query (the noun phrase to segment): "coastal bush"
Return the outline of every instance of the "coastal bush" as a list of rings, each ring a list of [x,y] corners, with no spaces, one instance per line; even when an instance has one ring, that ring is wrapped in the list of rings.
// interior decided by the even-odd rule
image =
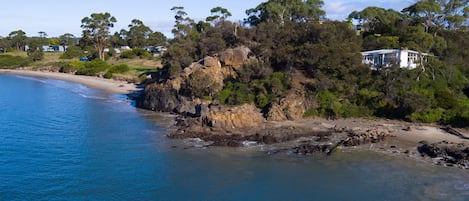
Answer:
[[[443,114],[443,110],[441,109],[433,109],[426,112],[416,112],[411,114],[410,118],[413,122],[432,123],[437,122],[441,120]]]
[[[120,54],[120,57],[123,58],[130,59],[137,58],[137,57],[141,59],[150,59],[152,57],[150,53],[147,51],[143,49],[139,48],[135,48],[135,49],[125,51]]]
[[[15,68],[24,67],[29,65],[33,62],[32,61],[31,59],[19,56],[5,55],[0,55],[0,68]]]
[[[217,83],[210,79],[209,75],[208,75],[200,70],[197,70],[191,74],[184,84],[182,89],[181,89],[185,94],[201,98],[205,97],[209,97],[213,96],[214,93],[221,88],[220,84]]]
[[[106,62],[99,59],[95,59],[95,60],[88,62],[84,62],[83,66],[82,66],[77,70],[76,74],[80,75],[95,76],[107,70],[110,66],[110,65],[106,63]]]
[[[80,47],[74,46],[69,46],[65,52],[58,58],[63,59],[70,59],[77,58],[81,56],[83,56],[83,51]]]
[[[246,103],[253,103],[255,99],[255,96],[247,84],[236,82],[235,83],[229,82],[223,90],[218,93],[218,99],[221,103],[231,105],[240,105]]]
[[[129,71],[130,69],[127,64],[121,64],[113,66],[112,67],[108,69],[108,70],[104,75],[104,77],[108,79],[112,78],[113,74],[121,74]]]
[[[120,58],[132,59],[137,57],[137,55],[131,50],[127,50],[122,52],[121,51]]]

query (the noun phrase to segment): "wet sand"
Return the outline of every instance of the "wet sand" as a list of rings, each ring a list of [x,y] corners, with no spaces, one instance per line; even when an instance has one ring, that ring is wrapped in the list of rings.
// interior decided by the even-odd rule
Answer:
[[[104,90],[112,93],[121,94],[129,94],[136,91],[139,91],[136,84],[127,83],[127,82],[113,80],[96,77],[77,75],[63,73],[51,72],[38,71],[24,70],[14,70],[0,69],[0,74],[4,73],[5,74],[11,74],[25,76],[47,78],[61,80],[73,82],[85,85],[86,86],[92,88]]]

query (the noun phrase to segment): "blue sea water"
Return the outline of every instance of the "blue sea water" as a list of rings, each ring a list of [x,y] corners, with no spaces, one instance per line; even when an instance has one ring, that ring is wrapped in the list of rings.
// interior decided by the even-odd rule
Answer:
[[[0,200],[209,200],[461,200],[469,200],[469,175],[467,171],[454,168],[444,168],[382,154],[362,151],[352,152],[340,152],[330,157],[321,156],[303,157],[288,155],[268,155],[261,151],[267,147],[237,148],[210,148],[206,149],[188,148],[184,142],[167,139],[165,125],[171,122],[171,117],[153,114],[136,109],[126,97],[88,88],[78,84],[55,80],[0,74]]]

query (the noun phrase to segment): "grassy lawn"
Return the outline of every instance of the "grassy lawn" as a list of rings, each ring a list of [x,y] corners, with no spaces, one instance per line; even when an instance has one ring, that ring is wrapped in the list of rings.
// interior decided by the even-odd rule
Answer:
[[[148,59],[131,59],[111,58],[110,60],[106,61],[108,64],[113,65],[125,64],[131,69],[127,72],[122,74],[116,74],[120,79],[135,80],[141,80],[144,75],[148,73],[155,72],[159,69],[162,68],[162,64],[160,58]],[[56,52],[44,52],[44,57],[41,61],[37,61],[31,64],[28,68],[36,70],[46,70],[57,71],[65,64],[78,61],[78,58],[70,59],[60,59],[60,56],[64,53]],[[28,57],[26,52],[16,51],[12,52],[5,53],[5,55],[18,56],[26,58]]]

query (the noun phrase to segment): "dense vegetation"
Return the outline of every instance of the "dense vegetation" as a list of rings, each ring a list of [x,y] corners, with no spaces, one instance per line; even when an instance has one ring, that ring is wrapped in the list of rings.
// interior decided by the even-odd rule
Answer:
[[[248,46],[258,58],[258,62],[244,66],[238,78],[225,81],[224,89],[215,94],[199,85],[210,86],[210,82],[202,78],[190,78],[183,90],[193,92],[193,96],[219,100],[220,103],[234,105],[245,103],[253,103],[262,109],[266,109],[283,98],[292,90],[305,90],[310,103],[304,116],[343,117],[359,117],[374,116],[418,122],[436,122],[458,126],[469,126],[469,67],[466,59],[469,53],[467,49],[469,38],[468,29],[468,1],[419,1],[401,12],[375,7],[370,7],[350,14],[349,21],[343,22],[326,20],[322,8],[323,2],[319,0],[270,0],[248,10],[244,26],[228,21],[229,13],[226,9],[214,9],[206,21],[196,22],[188,17],[182,7],[174,7],[176,23],[173,31],[175,38],[171,41],[168,52],[164,57],[165,70],[167,78],[178,76],[182,69],[208,55],[213,55],[227,48],[241,46]],[[373,71],[361,63],[360,51],[386,48],[407,48],[433,55],[419,67],[411,70],[395,66],[377,71]],[[357,22],[362,29],[354,30],[351,21]]]
[[[168,50],[163,56],[164,69],[159,73],[161,80],[178,77],[183,69],[207,56],[213,56],[226,49],[242,46],[249,47],[257,61],[246,64],[239,70],[236,78],[225,80],[222,87],[201,73],[193,73],[182,86],[181,91],[184,95],[217,101],[223,104],[233,105],[252,103],[265,111],[295,91],[306,93],[307,110],[303,116],[318,116],[331,118],[350,117],[383,117],[418,122],[434,122],[459,126],[469,126],[469,49],[469,38],[468,29],[469,5],[467,0],[420,0],[401,11],[372,7],[352,12],[347,21],[333,21],[326,19],[322,0],[269,0],[247,10],[247,17],[242,24],[229,21],[231,14],[226,8],[214,7],[206,20],[195,22],[180,6],[170,9],[175,12],[174,38],[168,43]],[[122,30],[110,35],[109,26],[117,21],[108,13],[100,13],[84,18],[82,22],[83,34],[77,46],[73,35],[69,34],[47,40],[43,31],[40,37],[27,38],[21,30],[12,32],[8,37],[0,39],[0,47],[5,51],[13,49],[23,52],[26,44],[31,46],[28,60],[1,55],[0,65],[4,67],[17,67],[26,65],[32,60],[42,60],[42,49],[37,44],[53,44],[71,47],[60,58],[67,59],[82,57],[102,59],[89,62],[70,62],[62,66],[62,71],[94,76],[100,74],[110,78],[113,74],[128,71],[128,66],[112,66],[101,60],[109,57],[151,59],[151,55],[143,49],[147,46],[167,45],[167,38],[162,34],[151,30],[139,20],[132,20],[128,30]],[[432,55],[417,68],[407,69],[396,66],[373,71],[361,62],[361,51],[387,48],[407,48]],[[116,47],[129,46],[134,49],[115,54],[112,50],[103,56],[104,47]]]

